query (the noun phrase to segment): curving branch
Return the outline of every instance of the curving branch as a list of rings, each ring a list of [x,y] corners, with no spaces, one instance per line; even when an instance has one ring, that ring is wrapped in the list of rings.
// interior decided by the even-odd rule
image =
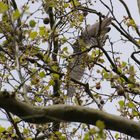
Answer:
[[[36,107],[32,106],[27,103],[23,102],[14,96],[14,95],[7,91],[1,91],[0,94],[0,107],[10,112],[19,117],[24,121],[31,123],[37,123],[35,124],[42,123],[55,122],[59,121],[64,122],[77,122],[84,123],[88,124],[95,125],[97,120],[100,120],[104,122],[106,127],[106,129],[113,130],[129,135],[136,138],[140,138],[140,124],[137,122],[130,120],[126,119],[126,118],[114,115],[101,111],[91,108],[78,106],[60,105],[54,105],[46,107]]]
[[[131,54],[131,58],[139,65],[140,65],[140,61],[135,57],[135,54],[139,54],[140,52],[140,51],[136,51],[138,52],[134,52]]]

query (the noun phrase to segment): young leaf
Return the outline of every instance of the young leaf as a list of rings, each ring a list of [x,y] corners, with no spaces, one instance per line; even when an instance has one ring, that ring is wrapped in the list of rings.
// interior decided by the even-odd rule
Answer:
[[[3,13],[7,11],[8,9],[8,7],[5,3],[1,2],[0,3],[0,13]]]
[[[34,31],[30,33],[30,37],[32,40],[36,38],[37,37],[37,33],[38,32]]]
[[[96,126],[101,130],[103,130],[105,127],[105,125],[103,121],[98,120],[97,122],[96,120]]]
[[[13,19],[16,20],[20,17],[20,13],[19,10],[15,10],[12,15],[13,15]]]
[[[32,26],[32,28],[35,27],[36,23],[34,20],[30,20],[29,24],[31,28]]]

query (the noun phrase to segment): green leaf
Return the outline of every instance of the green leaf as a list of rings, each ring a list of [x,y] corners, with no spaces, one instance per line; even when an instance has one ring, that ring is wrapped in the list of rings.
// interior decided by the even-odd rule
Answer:
[[[119,134],[117,132],[115,135],[116,140],[117,139],[119,138]]]
[[[138,111],[137,111],[133,109],[132,112],[133,116],[139,116],[139,115]]]
[[[66,47],[64,47],[63,50],[64,52],[68,52],[68,48]]]
[[[48,63],[52,60],[48,57],[48,54],[46,54],[43,56],[43,60],[47,63]]]
[[[39,27],[39,34],[41,37],[45,37],[45,40],[48,39],[50,30],[47,28],[43,26],[41,27]]]
[[[67,38],[65,37],[61,38],[62,45],[63,44],[67,42]]]
[[[37,96],[35,98],[37,102],[41,103],[42,102],[42,98],[41,98]]]
[[[48,84],[50,85],[48,86],[53,86],[55,84],[54,80],[50,80]]]
[[[122,62],[122,67],[126,67],[127,65],[127,63],[126,62]]]
[[[118,69],[116,69],[120,72],[118,73],[122,73],[122,69],[118,67]]]
[[[95,128],[91,128],[89,131],[89,134],[93,134],[92,135],[96,134],[96,129]]]
[[[34,20],[30,20],[29,24],[31,28],[32,26],[32,28],[35,27],[36,23]]]
[[[7,11],[8,9],[8,5],[3,2],[0,2],[0,13],[3,13]]]
[[[80,2],[78,0],[74,0],[70,2],[71,4],[75,6],[79,6],[80,4]]]
[[[52,65],[52,70],[57,71],[58,70],[58,66],[54,65],[53,67]]]
[[[106,61],[105,60],[100,58],[98,61],[99,62],[102,64]]]
[[[128,103],[127,102],[127,106],[130,108],[135,108],[135,104],[131,101]]]
[[[24,140],[32,140],[32,138],[27,138]]]
[[[1,126],[0,127],[0,133],[4,132],[5,130],[5,128]]]
[[[37,33],[38,32],[34,31],[30,33],[30,37],[32,40],[36,38],[37,37]]]
[[[66,136],[62,135],[61,137],[60,135],[60,140],[67,140]]]
[[[62,136],[62,132],[58,131],[55,132],[58,137]]]
[[[28,134],[29,133],[29,129],[25,128],[24,127],[23,132],[24,134]]]
[[[89,133],[87,133],[84,135],[84,139],[82,140],[91,140],[90,137]]]
[[[44,36],[45,34],[45,27],[43,26],[44,27],[39,27],[39,34],[40,36]]]
[[[16,117],[15,119],[14,117],[14,122],[16,123],[22,120],[20,120],[20,119]]]
[[[100,53],[100,50],[96,50],[95,53],[97,55],[101,54]]]
[[[133,84],[127,84],[128,88],[132,89],[133,88],[136,86]]]
[[[123,100],[121,100],[118,102],[120,106],[120,108],[123,108],[125,104]]]
[[[133,76],[135,73],[135,71],[134,66],[130,66],[129,69],[129,74]]]
[[[64,8],[65,8],[69,7],[69,3],[64,3]]]
[[[51,1],[48,3],[49,7],[55,7],[57,3],[58,2],[54,0],[52,1]]]
[[[20,17],[21,14],[20,14],[19,10],[15,10],[13,13],[13,19],[16,20]]]
[[[14,138],[18,136],[14,133],[10,136],[14,139]]]
[[[44,78],[46,75],[44,71],[41,71],[39,74],[40,78]]]
[[[105,72],[103,76],[105,79],[108,79],[109,76],[107,72]]]
[[[96,126],[101,130],[103,130],[105,127],[105,125],[103,121],[98,120],[97,122],[96,120]]]
[[[81,13],[79,16],[79,21],[82,22],[83,22],[84,18],[84,17]]]
[[[53,78],[55,79],[59,79],[59,75],[54,73],[53,75],[52,73]]]

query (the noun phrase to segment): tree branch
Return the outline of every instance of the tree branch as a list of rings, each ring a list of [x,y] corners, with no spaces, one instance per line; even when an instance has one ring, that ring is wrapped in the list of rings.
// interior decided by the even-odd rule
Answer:
[[[39,124],[37,123],[44,123],[60,121],[67,122],[77,122],[84,123],[88,124],[95,125],[97,120],[100,120],[104,122],[106,127],[106,129],[114,130],[119,132],[124,133],[131,136],[136,138],[140,138],[140,124],[134,121],[126,119],[126,118],[110,114],[105,112],[90,108],[78,106],[60,105],[54,105],[46,107],[35,107],[21,101],[18,98],[14,97],[14,95],[7,91],[1,91],[0,94],[0,107],[10,112],[19,117],[23,120],[27,122]]]

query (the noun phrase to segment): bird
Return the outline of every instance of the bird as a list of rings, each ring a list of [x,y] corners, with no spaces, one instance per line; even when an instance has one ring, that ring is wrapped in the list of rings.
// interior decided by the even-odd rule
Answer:
[[[80,45],[80,44],[77,40],[73,45],[73,54],[75,54],[70,61],[68,67],[68,74],[71,79],[74,79],[78,81],[81,80],[81,79],[83,76],[85,70],[84,57],[86,57],[87,53],[79,54],[77,54],[82,52]],[[68,91],[67,89],[68,96],[72,97],[74,94],[75,92],[76,94],[76,88],[74,83],[72,82],[71,81],[69,85],[68,83]]]
[[[82,78],[84,74],[86,67],[86,63],[85,61],[88,56],[88,53],[82,51],[84,47],[91,46],[98,46],[100,44],[99,48],[100,47],[103,47],[108,36],[107,35],[111,28],[108,26],[111,24],[112,18],[110,17],[105,17],[103,20],[96,23],[92,25],[87,26],[81,33],[81,35],[77,38],[76,42],[72,45],[73,50],[73,54],[74,54],[71,60],[68,65],[68,73],[70,78],[76,80],[76,81],[80,81]],[[71,97],[76,93],[76,87],[75,83],[71,82],[68,82],[67,94],[70,98]]]
[[[95,46],[98,45],[98,41],[100,41],[101,47],[105,45],[104,44],[108,36],[107,34],[110,30],[111,28],[109,26],[111,23],[112,19],[110,16],[109,18],[107,17],[102,20],[92,25],[87,26],[83,32],[81,34],[83,41],[88,45],[94,46],[95,44]]]

